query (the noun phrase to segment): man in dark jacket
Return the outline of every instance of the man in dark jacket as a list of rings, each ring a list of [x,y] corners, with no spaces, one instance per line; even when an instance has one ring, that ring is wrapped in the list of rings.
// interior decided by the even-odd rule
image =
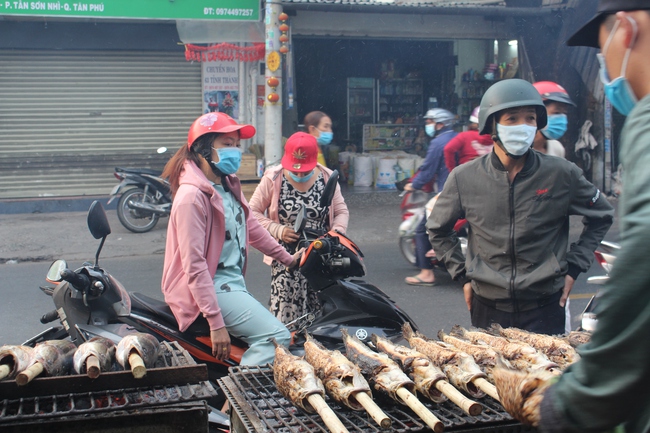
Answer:
[[[493,323],[548,334],[561,334],[565,332],[565,302],[578,275],[590,267],[595,250],[611,225],[614,213],[613,209],[597,188],[586,180],[577,166],[566,160],[542,154],[531,149],[536,131],[546,126],[547,114],[541,97],[532,84],[520,79],[502,80],[490,87],[482,98],[479,118],[481,134],[491,134],[495,144],[492,152],[458,167],[452,171],[427,223],[431,243],[438,258],[443,260],[452,277],[461,282],[473,326],[487,328]],[[585,227],[579,239],[568,251],[569,215],[582,215]],[[459,218],[466,218],[469,225],[467,258],[463,258],[460,243],[452,227]]]
[[[614,429],[628,433],[650,432],[650,352],[647,345],[650,340],[650,273],[645,262],[650,255],[650,84],[650,3],[646,0],[601,0],[595,17],[568,40],[568,44],[601,47],[601,74],[606,96],[617,110],[627,117],[621,136],[620,156],[623,166],[623,192],[619,204],[621,249],[597,307],[598,324],[590,342],[580,347],[581,360],[567,369],[557,382],[544,392],[541,407],[540,432],[590,432]]]
[[[424,117],[426,123],[425,128],[427,135],[433,137],[429,145],[425,159],[411,183],[405,185],[404,190],[408,191],[419,190],[431,182],[435,181],[437,185],[437,190],[441,191],[449,173],[446,167],[444,157],[444,149],[448,142],[458,134],[453,129],[456,116],[449,111],[441,108],[435,108],[427,111]],[[431,261],[426,255],[431,248],[425,225],[427,220],[423,219],[416,229],[415,237],[416,251],[416,266],[420,269],[420,273],[406,278],[405,282],[410,285],[425,286],[434,286],[435,278]]]

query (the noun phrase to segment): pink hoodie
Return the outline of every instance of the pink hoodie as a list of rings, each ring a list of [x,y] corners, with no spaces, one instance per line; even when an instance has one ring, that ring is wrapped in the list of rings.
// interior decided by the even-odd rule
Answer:
[[[221,197],[199,168],[192,161],[185,161],[183,171],[180,177],[180,186],[175,196],[168,226],[162,284],[162,292],[176,319],[181,331],[185,331],[197,318],[201,312],[208,322],[212,331],[222,328],[224,324],[213,283],[213,277],[217,269],[225,237],[223,203]],[[264,253],[273,256],[281,263],[288,266],[293,262],[293,257],[263,228],[252,214],[243,193],[237,176],[227,176],[226,185],[242,205],[247,220],[247,249],[249,244]]]
[[[263,226],[271,233],[276,234],[282,226],[279,222],[278,210],[279,204],[279,199],[283,176],[282,174],[283,166],[277,166],[267,170],[262,178],[251,199],[250,203],[250,207],[254,215]],[[337,230],[345,235],[348,226],[349,218],[349,212],[338,184],[329,211],[330,230]],[[332,172],[333,171],[319,164],[317,165],[322,172],[324,181],[327,182]],[[265,255],[264,262],[269,265],[273,262],[271,257]]]

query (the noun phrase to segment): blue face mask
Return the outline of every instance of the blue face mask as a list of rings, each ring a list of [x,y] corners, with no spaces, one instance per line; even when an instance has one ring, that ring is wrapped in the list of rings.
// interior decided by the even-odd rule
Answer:
[[[308,174],[306,175],[301,177],[297,175],[292,172],[289,172],[290,177],[296,182],[301,183],[307,182],[313,175],[314,174],[314,170],[313,170]]]
[[[242,157],[242,153],[240,149],[232,147],[222,148],[213,148],[219,157],[219,161],[217,162],[212,161],[212,165],[225,175],[233,174],[239,170],[240,166]]]
[[[610,79],[606,66],[605,59],[605,54],[614,35],[620,23],[621,20],[617,21],[608,38],[603,48],[602,53],[598,53],[597,56],[600,66],[600,78],[604,86],[604,92],[607,98],[618,112],[626,116],[630,113],[638,101],[625,75],[629,59],[631,53],[632,45],[627,48],[621,69],[621,76],[613,80]],[[634,44],[637,33],[637,24],[632,18],[626,17],[632,25],[634,31],[631,44]]]
[[[333,133],[331,132],[318,130],[320,134],[318,138],[317,139],[317,143],[320,145],[326,145],[330,144],[333,138]]]
[[[542,134],[548,139],[558,140],[560,138],[564,135],[567,129],[568,122],[566,114],[554,114],[548,116],[547,126],[541,130]]]
[[[428,136],[433,137],[435,134],[435,125],[433,124],[429,124],[425,125],[425,132]]]

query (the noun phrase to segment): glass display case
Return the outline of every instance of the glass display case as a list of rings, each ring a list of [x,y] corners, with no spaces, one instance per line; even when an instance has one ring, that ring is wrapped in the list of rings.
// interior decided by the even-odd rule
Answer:
[[[364,124],[370,124],[375,122],[375,80],[372,78],[357,78],[353,77],[347,79],[347,98],[348,102],[347,115],[347,135],[348,139],[357,143],[361,141],[362,137],[362,128]]]
[[[420,125],[412,124],[365,124],[363,127],[363,151],[390,150],[396,150],[413,151],[426,142],[422,132]]]

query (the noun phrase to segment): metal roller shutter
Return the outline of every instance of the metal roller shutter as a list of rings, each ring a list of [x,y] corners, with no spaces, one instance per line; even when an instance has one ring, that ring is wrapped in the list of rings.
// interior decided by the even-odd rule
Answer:
[[[112,174],[115,166],[160,168],[186,139],[189,125],[201,112],[201,64],[187,62],[181,52],[108,52],[0,51],[0,199],[54,196],[106,195],[117,182]],[[167,153],[158,156],[156,149],[163,146],[169,149]]]

